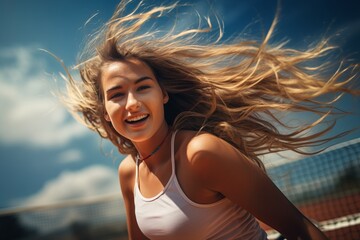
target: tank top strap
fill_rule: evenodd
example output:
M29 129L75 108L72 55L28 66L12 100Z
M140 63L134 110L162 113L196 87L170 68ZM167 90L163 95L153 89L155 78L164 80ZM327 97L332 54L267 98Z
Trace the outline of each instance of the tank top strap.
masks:
M173 175L177 174L175 172L175 137L178 131L179 130L177 130L173 132L171 138L171 161L172 171L172 175Z
M139 172L139 159L136 155L135 159L136 167L135 171L136 169L135 174L135 182L134 186L137 187L138 185L139 178L138 180Z

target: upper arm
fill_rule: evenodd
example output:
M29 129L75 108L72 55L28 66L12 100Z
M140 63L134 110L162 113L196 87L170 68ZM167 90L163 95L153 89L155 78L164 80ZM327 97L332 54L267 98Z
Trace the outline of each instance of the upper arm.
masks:
M305 239L310 238L310 235L320 237L316 239L323 239L324 235L311 224L284 195L275 185L267 175L253 162L247 158L231 145L221 139L209 134L203 134L196 137L188 143L187 156L191 164L193 170L199 178L203 185L211 190L219 192L227 198L238 204L252 214L257 218L275 229L290 239L297 238L293 236L301 236Z
M126 217L129 239L145 239L147 238L143 235L138 226L135 215L134 194L134 189L136 165L132 157L129 155L122 161L118 169L120 184L124 202L127 218Z

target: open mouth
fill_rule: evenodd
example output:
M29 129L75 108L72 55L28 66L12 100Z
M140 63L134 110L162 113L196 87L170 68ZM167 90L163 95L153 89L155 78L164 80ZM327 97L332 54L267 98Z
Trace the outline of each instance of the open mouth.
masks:
M141 115L133 117L130 117L124 121L129 124L134 124L142 122L146 120L149 116L149 114L144 114L142 115Z

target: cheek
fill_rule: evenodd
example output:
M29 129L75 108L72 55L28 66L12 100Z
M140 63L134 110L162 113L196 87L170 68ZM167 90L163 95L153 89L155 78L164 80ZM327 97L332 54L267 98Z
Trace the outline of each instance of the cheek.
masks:
M105 119L113 124L113 125L119 122L121 118L120 119L121 110L121 106L120 108L119 104L112 103L110 102L105 104Z
M157 120L162 120L160 119L164 118L164 102L163 98L159 98L158 100L154 101L153 102L153 109L155 109L156 115L159 119Z
M123 136L125 133L126 132L125 129L124 123L122 121L120 113L117 112L119 111L115 111L108 114L109 118L108 122L114 129L117 133Z

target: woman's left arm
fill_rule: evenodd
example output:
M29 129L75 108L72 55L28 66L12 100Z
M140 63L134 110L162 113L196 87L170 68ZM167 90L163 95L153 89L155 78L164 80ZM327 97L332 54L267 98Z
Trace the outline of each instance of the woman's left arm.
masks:
M258 219L280 232L285 237L290 240L295 239L328 239L325 235L289 201L286 197L276 186L272 181L254 162L250 161L245 157L235 148L225 141L210 134L205 133L195 137L189 142L187 150L187 157L203 186L213 191L219 192L227 198L238 204L252 214Z

